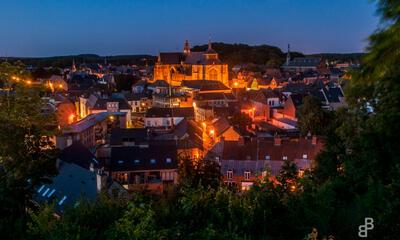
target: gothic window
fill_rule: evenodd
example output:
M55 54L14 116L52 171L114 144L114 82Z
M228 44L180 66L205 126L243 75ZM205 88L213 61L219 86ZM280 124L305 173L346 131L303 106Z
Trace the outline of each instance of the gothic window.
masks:
M211 69L209 73L210 80L218 80L218 73L215 69Z

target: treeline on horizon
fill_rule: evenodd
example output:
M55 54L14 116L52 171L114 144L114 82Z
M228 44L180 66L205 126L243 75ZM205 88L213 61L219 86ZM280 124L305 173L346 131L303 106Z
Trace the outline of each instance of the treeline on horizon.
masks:
M286 52L284 52L278 47L266 45L260 45L252 46L245 44L233 44L218 42L212 44L212 48L217 51L221 60L231 66L239 64L244 64L267 65L273 67L278 67L282 65L286 59ZM20 60L27 66L42 67L70 67L73 60L78 64L87 63L87 64L96 63L103 64L106 62L113 65L139 65L137 66L153 65L157 60L157 56L147 55L127 55L101 56L94 54L81 54L79 55L44 57L13 57L7 58L8 61L13 62ZM344 54L336 53L325 53L305 55L305 54L298 52L291 52L290 57L302 57L306 56L319 57L329 61L333 60L359 62L365 54L363 53L348 53ZM200 45L192 47L192 51L203 51L207 50L208 46L207 44L203 45Z

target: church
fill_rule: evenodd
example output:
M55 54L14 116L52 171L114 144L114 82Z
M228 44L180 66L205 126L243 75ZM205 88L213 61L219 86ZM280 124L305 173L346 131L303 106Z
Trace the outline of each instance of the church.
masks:
M191 52L188 40L186 40L184 46L183 52L165 52L159 54L157 63L155 64L154 71L154 81L159 80L165 80L173 86L180 86L183 80L216 80L221 82L227 86L229 85L228 80L228 65L221 62L216 51L212 47L211 40L208 44L208 49L204 52Z

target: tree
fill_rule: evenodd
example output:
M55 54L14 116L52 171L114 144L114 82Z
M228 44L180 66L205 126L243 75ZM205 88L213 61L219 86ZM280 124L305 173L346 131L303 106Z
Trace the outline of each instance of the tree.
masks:
M380 0L378 4L382 22L381 27L370 38L370 44L360 69L352 73L352 77L346 90L346 95L349 106L349 111L345 112L341 118L346 120L337 125L337 129L328 136L326 149L317 159L317 167L315 171L316 180L315 201L320 202L325 202L325 209L329 208L335 210L330 212L324 225L317 228L326 234L330 233L339 238L355 238L357 226L363 223L365 217L373 217L375 224L374 230L368 233L368 237L379 239L397 239L400 232L400 221L397 215L400 210L400 201L397 196L400 192L400 142L398 138L400 115L400 70L398 66L400 59L397 49L400 43L400 1ZM321 217L328 212L322 207L316 208L313 212ZM330 201L325 201L329 193Z
M307 96L303 99L303 103L300 107L300 114L297 125L302 135L306 135L310 133L314 135L322 135L326 133L326 128L328 127L331 116L328 112L322 109L321 102L316 98L312 96Z
M181 185L185 185L193 187L196 187L200 185L207 187L217 188L220 184L221 180L220 165L216 162L211 160L207 160L203 158L199 159L193 159L189 157L182 157L180 160L179 169L178 169L180 180Z
M18 64L14 65L7 63L0 64L0 78L6 86L5 93L0 95L0 183L0 215L9 217L0 219L0 232L7 238L17 238L23 233L25 222L26 224L27 209L29 209L34 189L40 184L47 181L49 176L56 174L55 163L56 152L53 143L50 138L53 134L52 130L56 125L54 115L50 114L44 114L42 110L45 104L41 97L41 90L27 86L24 82L27 76L22 65Z

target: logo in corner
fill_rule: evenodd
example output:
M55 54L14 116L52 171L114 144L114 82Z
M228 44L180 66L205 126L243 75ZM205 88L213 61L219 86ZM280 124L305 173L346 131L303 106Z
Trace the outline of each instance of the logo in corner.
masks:
M369 217L367 217L366 216L364 225L360 225L359 228L358 236L361 238L367 238L368 236L368 230L370 230L374 229L374 222L373 218Z

